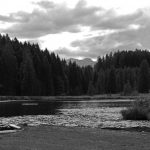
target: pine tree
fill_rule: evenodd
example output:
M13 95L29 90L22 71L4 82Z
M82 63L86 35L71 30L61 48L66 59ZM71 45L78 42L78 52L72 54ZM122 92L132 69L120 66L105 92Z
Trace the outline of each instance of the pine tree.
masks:
M87 66L87 67L82 68L82 76L81 80L82 84L83 92L85 95L87 93L88 89L89 82L93 79L93 70L91 66Z
M96 90L98 94L104 94L105 92L105 74L103 70L100 70L98 74L98 78L96 84L96 89L98 90Z
M7 42L2 51L1 58L1 65L0 69L1 73L1 83L3 90L3 92L1 93L8 95L15 95L16 93L16 88L17 72L17 60L14 54L14 51L12 46L10 42Z
M112 94L116 93L116 78L115 71L114 67L110 67L112 68L109 70L108 79L107 85L108 83L107 88L109 89L107 89L109 94L111 94L112 92Z
M45 91L44 94L45 95L49 96L50 95L54 95L54 91L53 80L52 70L51 65L50 65L46 56L43 56L43 67L42 65L43 70L42 68L43 77L42 81L43 81Z
M56 77L55 86L55 95L64 95L64 83L61 77L59 76Z
M38 94L40 90L40 86L38 81L36 77L35 71L32 60L30 52L27 48L25 51L24 49L23 61L21 65L20 72L20 81L21 95L38 95Z
M149 65L147 61L148 60L143 60L141 63L139 73L139 92L142 93L148 93L149 91Z
M130 82L128 81L124 86L123 94L126 95L131 95L132 91L132 88Z
M92 96L93 95L95 94L95 87L93 85L92 81L89 82L88 90L87 94Z
M121 69L117 69L116 80L116 92L119 93L123 91L123 70Z

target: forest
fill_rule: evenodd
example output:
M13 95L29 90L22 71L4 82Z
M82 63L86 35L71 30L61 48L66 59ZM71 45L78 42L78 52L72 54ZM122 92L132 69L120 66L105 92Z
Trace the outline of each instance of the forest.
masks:
M83 67L79 67L75 62L71 62L67 63L65 59L60 59L60 57L53 52L51 54L47 49L41 50L38 44L32 44L28 42L21 42L16 38L12 39L7 35L0 35L0 95L30 96L45 96L68 95L84 95L105 94L109 94L120 93L125 95L135 93L148 93L150 88L150 70L149 66L150 62L150 52L147 50L141 50L137 49L133 51L123 50L108 54L102 57L97 57L97 62L94 67L89 66Z

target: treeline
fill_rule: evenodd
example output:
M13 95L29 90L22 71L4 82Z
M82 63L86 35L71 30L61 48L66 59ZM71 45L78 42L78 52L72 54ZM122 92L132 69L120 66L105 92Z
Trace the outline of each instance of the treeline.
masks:
M139 92L144 93L149 91L150 85L150 76L149 72L150 56L150 52L145 50L145 51L140 50L132 51L122 51L109 54L103 57L99 57L94 67L89 66L85 67L80 67L74 63L70 62L67 64L65 60L59 58L59 56L49 52L47 49L43 50L40 49L38 44L33 44L26 42L22 43L15 38L11 40L8 35L0 35L0 95L15 95L19 96L24 95L44 96L61 95L82 95L103 94L120 93L129 94L133 92Z
M8 35L0 35L0 95L33 95L38 96L38 95L42 96L59 95L78 95L87 94L88 87L89 83L92 79L93 71L92 67L88 66L88 67L81 68L74 63L67 64L65 60L61 60L58 56L53 53L50 53L46 48L44 51L40 50L40 49L38 44L31 44L26 42L22 43L17 40L16 38L11 40Z
M108 93L106 94L116 93L120 93L125 94L125 95L139 92L141 93L145 93L149 92L150 84L150 73L149 75L150 70L149 66L150 62L150 52L146 50L137 50L133 51L120 51L113 53L115 54L110 53L103 57L99 57L97 62L94 68L94 71L93 86L95 89L96 94L103 94Z

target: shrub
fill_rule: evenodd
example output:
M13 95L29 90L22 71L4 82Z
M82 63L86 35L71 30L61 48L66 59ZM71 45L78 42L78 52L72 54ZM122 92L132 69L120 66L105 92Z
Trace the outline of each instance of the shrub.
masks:
M121 113L123 117L123 119L128 120L150 120L150 102L147 100L139 100L135 102L134 102L132 106L131 107L126 109L127 110L122 110Z

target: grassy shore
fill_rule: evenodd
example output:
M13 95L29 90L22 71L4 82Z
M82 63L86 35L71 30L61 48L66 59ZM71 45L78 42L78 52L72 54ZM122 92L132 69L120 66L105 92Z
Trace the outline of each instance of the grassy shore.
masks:
M116 131L97 129L88 129L76 127L77 128L46 126L41 126L37 127L28 127L26 128L22 131L14 133L6 134L0 134L0 150L142 150L149 150L150 146L150 142L149 141L150 137L150 133L148 132L136 132L120 131Z
M37 100L59 101L65 100L65 101L69 100L67 101L72 101L89 100L102 100L106 99L104 100L111 99L143 99L143 98L145 99L150 98L150 94L141 94L129 96L123 96L119 94L105 94L103 95L96 95L90 96L86 95L80 96L0 96L0 101L11 101L20 100L20 101Z
M14 100L25 101L37 100L54 101L64 101L62 100L69 101L73 101L90 100L101 100L120 99L124 100L122 99L150 99L150 93L145 94L141 94L139 93L135 95L126 96L119 94L110 94L96 95L90 96L86 95L78 96L0 96L0 102L3 101L13 101L11 100L16 101Z

